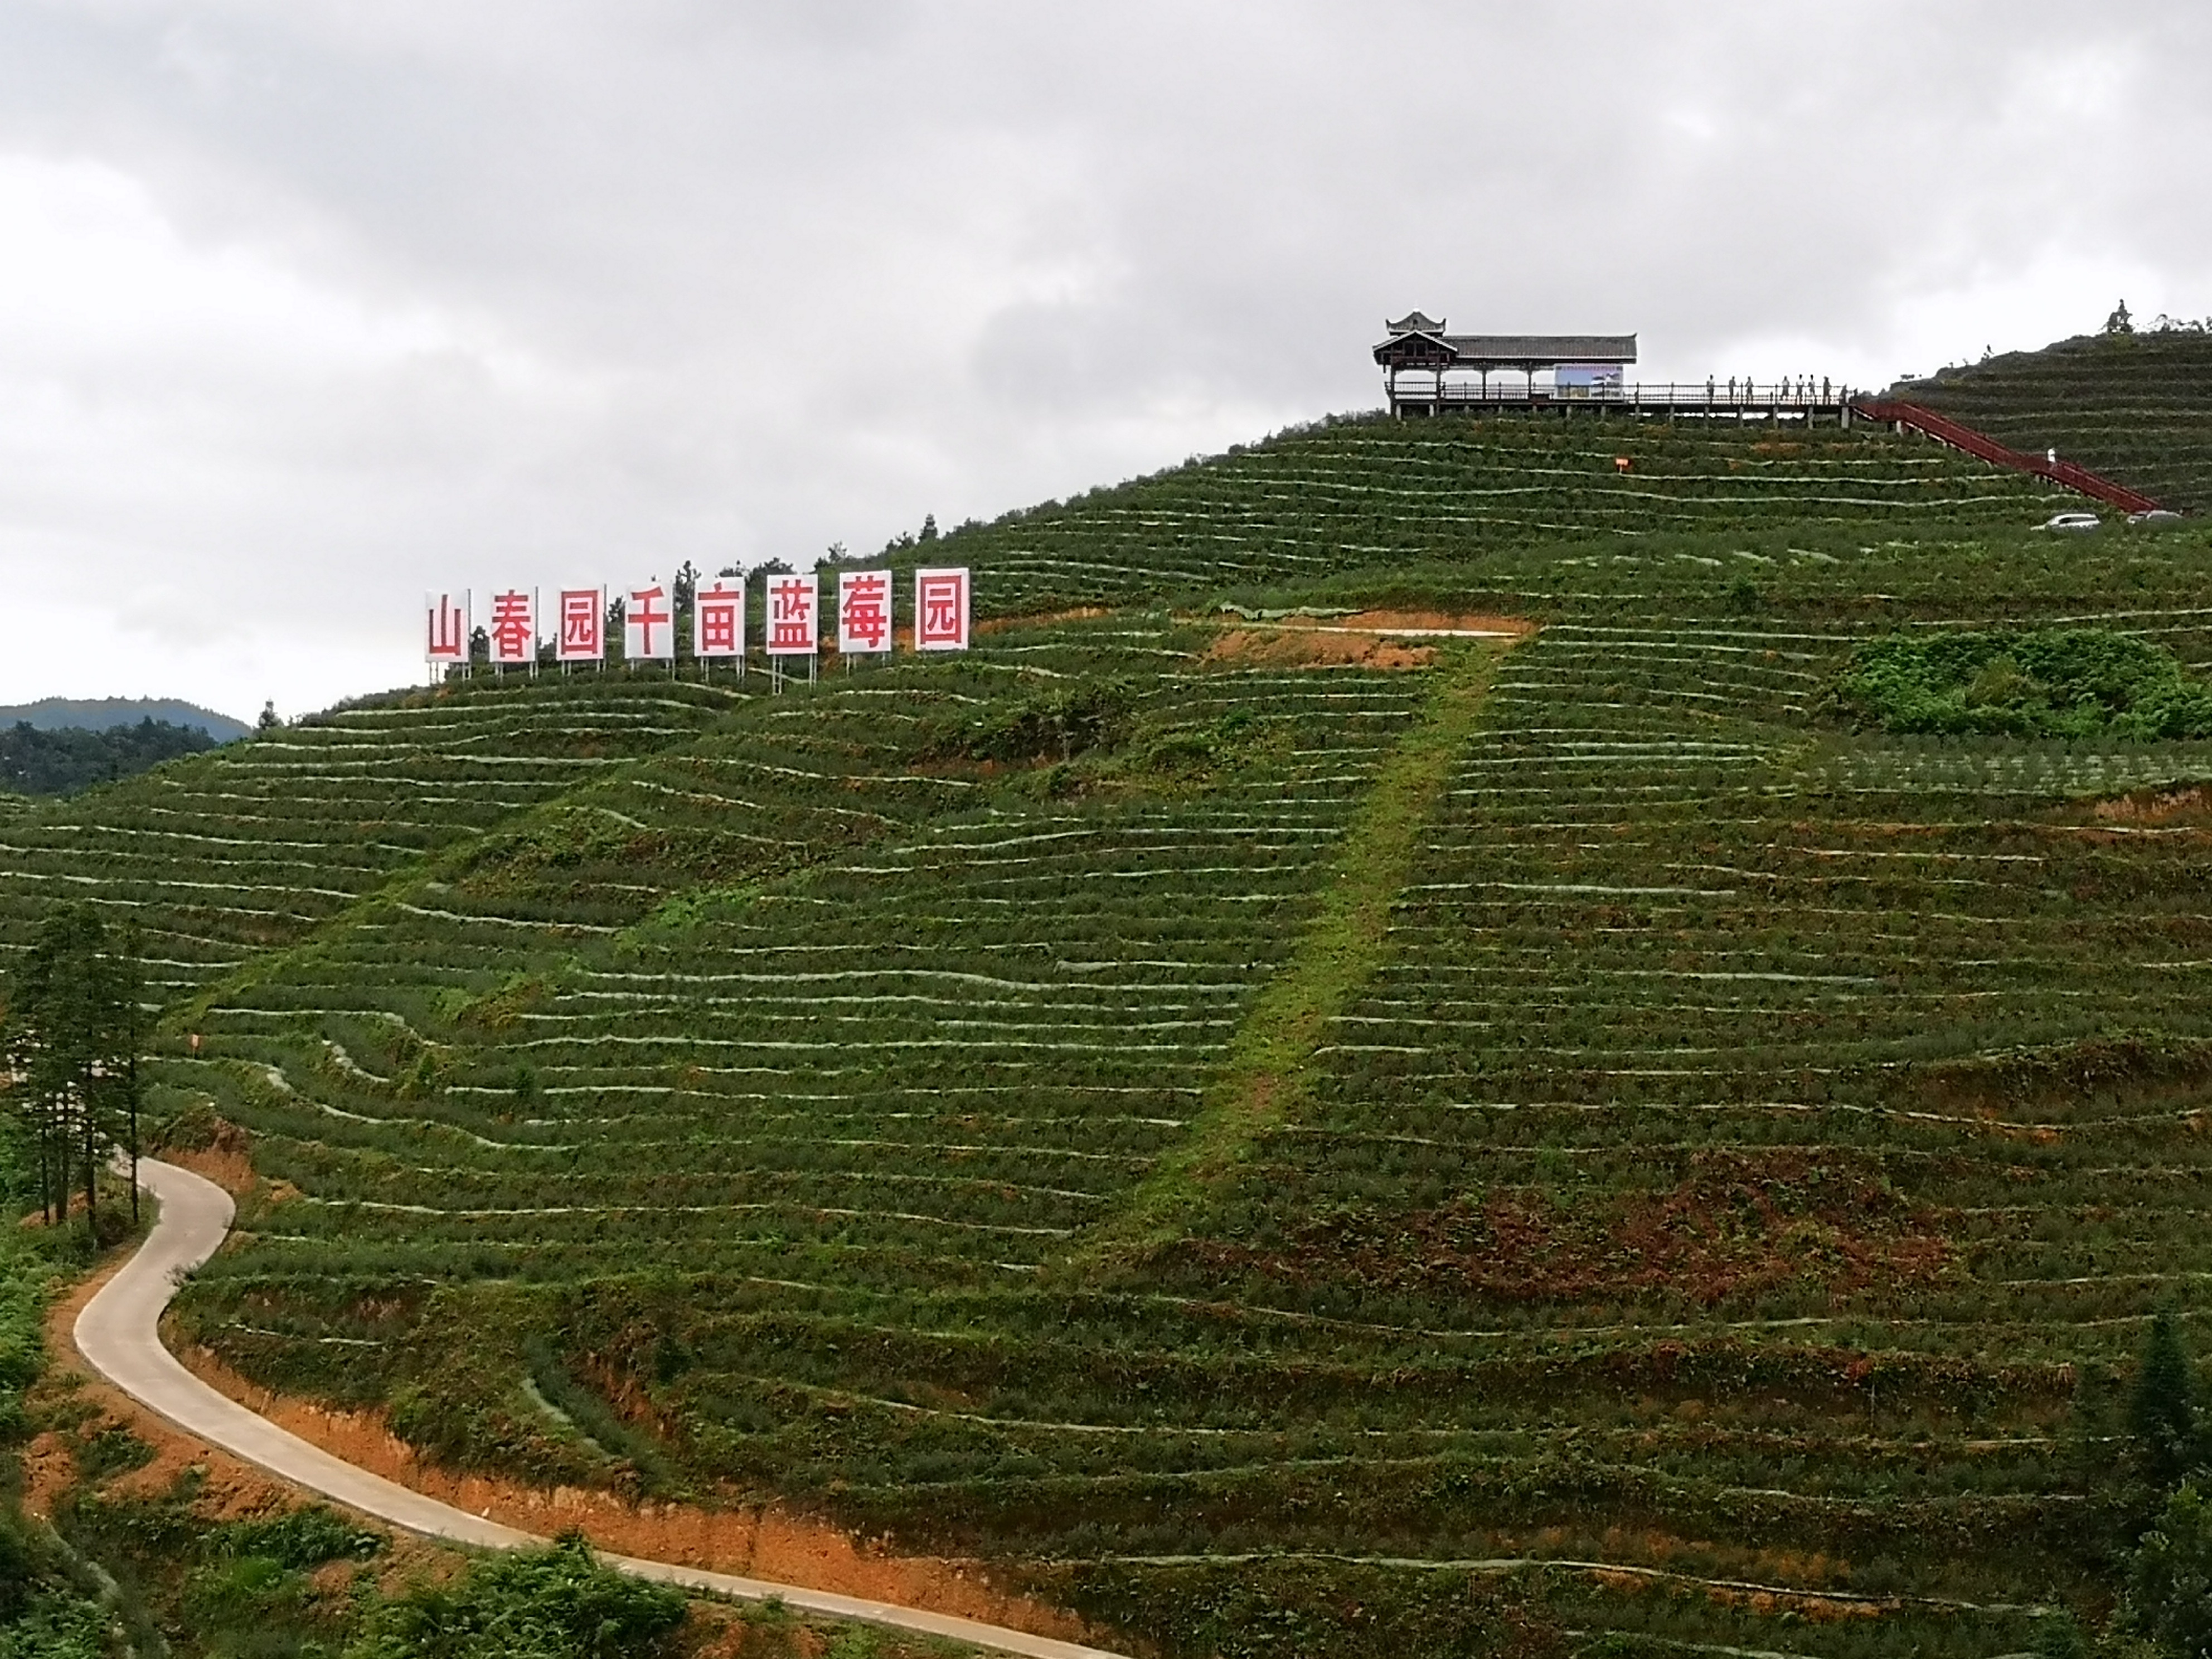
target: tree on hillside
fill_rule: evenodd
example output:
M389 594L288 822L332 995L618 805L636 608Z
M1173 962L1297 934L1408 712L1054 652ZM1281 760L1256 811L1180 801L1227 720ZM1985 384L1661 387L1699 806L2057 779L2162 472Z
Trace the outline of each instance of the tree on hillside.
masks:
M50 915L9 975L3 1041L13 1103L37 1149L42 1211L51 1225L66 1218L71 1190L82 1183L89 1228L98 1236L98 1174L113 1150L126 1148L132 1162L132 1218L138 1213L136 1188L140 1095L137 1059L143 1038L143 967L136 928L112 929L89 907L74 904Z
M2152 1317L2129 1403L2128 1423L2146 1480L2160 1494L2172 1492L2199 1465L2202 1450L2193 1371L2173 1310L2162 1305Z
M24 793L68 793L137 774L176 757L204 751L215 746L214 739L201 727L157 722L149 718L136 724L92 729L74 727L38 728L22 720L0 729L0 787Z
M2193 1485L2185 1484L2171 1496L2130 1564L2129 1582L2118 1622L2122 1628L2148 1638L2158 1653L2194 1659L2212 1659L2212 1510Z

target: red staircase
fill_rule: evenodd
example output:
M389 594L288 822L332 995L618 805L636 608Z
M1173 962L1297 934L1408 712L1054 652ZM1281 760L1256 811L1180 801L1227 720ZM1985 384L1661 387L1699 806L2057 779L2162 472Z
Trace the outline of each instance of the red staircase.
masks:
M1897 399L1860 398L1850 400L1851 411L1861 417L1915 429L1935 440L1990 463L2036 476L2130 514L2158 510L2159 504L2150 497L2066 460L2053 460L2013 449L1923 406Z

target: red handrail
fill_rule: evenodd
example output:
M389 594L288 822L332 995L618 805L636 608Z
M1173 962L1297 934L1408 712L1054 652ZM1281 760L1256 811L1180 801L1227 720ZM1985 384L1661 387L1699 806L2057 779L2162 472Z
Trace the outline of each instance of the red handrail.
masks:
M1911 427L1936 440L1996 465L2037 476L2128 513L2156 511L2160 506L2154 499L2072 463L2016 451L1936 411L1904 400L1854 398L1850 405L1854 412L1868 419Z

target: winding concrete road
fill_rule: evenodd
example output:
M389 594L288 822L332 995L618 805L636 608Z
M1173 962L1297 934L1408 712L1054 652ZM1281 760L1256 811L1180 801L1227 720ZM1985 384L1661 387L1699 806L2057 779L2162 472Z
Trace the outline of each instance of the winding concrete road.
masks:
M235 1211L229 1195L214 1183L182 1168L148 1158L140 1162L140 1184L159 1200L160 1217L144 1244L82 1310L73 1333L80 1354L100 1376L179 1428L304 1488L413 1533L481 1547L506 1548L545 1543L541 1537L481 1518L340 1460L236 1403L191 1375L162 1346L157 1323L183 1277L213 1255L228 1232ZM915 1608L659 1562L607 1555L608 1565L640 1577L743 1600L777 1598L796 1609L961 1641L1029 1659L1123 1659L1105 1650Z

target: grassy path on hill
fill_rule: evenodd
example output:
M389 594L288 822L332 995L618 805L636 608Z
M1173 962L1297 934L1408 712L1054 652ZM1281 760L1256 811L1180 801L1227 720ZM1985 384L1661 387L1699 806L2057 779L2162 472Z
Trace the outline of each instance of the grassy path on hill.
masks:
M1067 1267L1077 1269L1101 1259L1170 1242L1186 1232L1221 1179L1241 1162L1259 1134L1290 1116L1305 1088L1313 1052L1325 1040L1331 1021L1361 994L1388 950L1387 923L1426 825L1471 740L1489 686L1510 643L1454 647L1442 654L1437 679L1417 726L1402 738L1379 770L1370 795L1346 830L1327 876L1318 907L1281 971L1261 992L1231 1040L1227 1068L1206 1093L1188 1136L1132 1194L1125 1206L1085 1235Z

